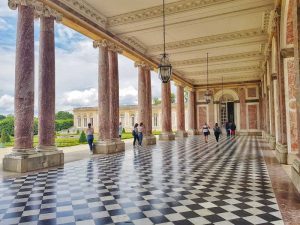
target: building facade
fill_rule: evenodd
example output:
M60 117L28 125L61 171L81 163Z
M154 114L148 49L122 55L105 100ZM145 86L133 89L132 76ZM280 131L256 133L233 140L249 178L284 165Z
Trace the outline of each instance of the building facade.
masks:
M92 124L97 134L99 132L98 113L98 107L81 107L73 109L74 119L74 128L79 130L83 130L87 128L87 124L90 123ZM139 120L138 111L138 105L127 105L125 106L120 106L119 117L119 122L122 122L122 125L126 132L131 132L132 129L135 123L144 122ZM157 105L152 105L152 131L162 131L161 116L161 104ZM177 119L176 104L172 104L172 130L177 132ZM187 106L185 106L185 111L187 114ZM187 118L186 121L187 123Z

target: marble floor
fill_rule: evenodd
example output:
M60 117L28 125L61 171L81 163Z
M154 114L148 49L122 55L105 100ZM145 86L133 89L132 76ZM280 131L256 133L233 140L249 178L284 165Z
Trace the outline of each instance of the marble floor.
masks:
M277 189L272 187L271 179L273 175L268 169L273 162L264 160L264 143L261 138L251 137L239 137L229 140L222 138L218 146L212 138L207 145L201 137L197 136L169 142L160 142L156 145L152 146L127 149L124 153L105 156L95 156L75 162L66 163L64 167L30 174L15 178L4 179L0 181L0 225L17 224L23 225L58 224L71 225L126 224L144 225L153 224L171 225L208 224L238 224L242 225L255 224L284 224L280 210L280 194L277 200ZM300 214L300 209L297 205L300 199L295 191L294 196L290 196L295 201L291 204L296 207L294 212ZM290 207L287 202L284 207ZM289 181L284 185L291 185Z

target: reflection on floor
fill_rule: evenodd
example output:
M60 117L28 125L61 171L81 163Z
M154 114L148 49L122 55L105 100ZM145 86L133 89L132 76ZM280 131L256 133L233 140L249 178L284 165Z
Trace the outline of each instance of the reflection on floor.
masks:
M129 149L124 153L106 156L96 156L90 159L68 163L62 168L54 169L17 178L0 181L0 224L6 225L13 224L48 224L82 225L99 224L139 224L143 225L154 224L175 225L204 224L239 224L243 225L252 224L283 224L282 217L273 191L265 162L259 146L260 139L253 137L241 137L230 140L223 139L217 146L213 139L206 145L199 136L168 142L160 142L154 146Z

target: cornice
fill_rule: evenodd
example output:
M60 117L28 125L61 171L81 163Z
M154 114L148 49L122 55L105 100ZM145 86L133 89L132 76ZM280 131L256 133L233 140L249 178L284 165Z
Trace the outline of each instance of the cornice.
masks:
M209 58L209 62L219 62L223 61L236 60L250 58L255 58L264 56L259 52L244 52L246 53L241 53L224 55L211 57ZM199 58L195 59L192 59L179 61L175 61L171 62L172 64L172 66L185 66L189 65L202 64L206 63L206 58Z
M166 45L166 49L169 50L183 48L191 47L195 46L211 44L221 42L230 41L239 39L243 39L262 36L266 38L267 41L267 36L265 32L260 28L255 28L257 29L242 30L242 31L226 33L224 34L220 34L209 36L202 37L191 39L174 42L167 43ZM160 44L159 45L155 45L149 46L148 51L152 52L157 51L161 51L163 50L163 46L164 45Z
M219 69L209 70L209 74L221 74L235 72L252 71L261 71L261 68L258 66L244 66L242 67L235 67ZM196 72L184 73L188 76L198 76L205 75L208 73L205 71L198 71Z
M136 38L134 37L121 36L120 38L125 42L139 51L144 54L145 52L146 54L146 49L147 49L145 45Z
M153 70L154 68L154 67L150 65L143 61L137 61L134 63L134 67L141 67L147 70Z
M104 28L106 27L107 21L106 17L96 10L91 6L83 0L58 0L62 3L74 10L82 15L100 26Z
M135 11L115 16L108 18L108 26L115 26L130 23L141 21L148 19L156 18L162 16L162 5L160 5L149 8ZM165 9L166 15L169 15L190 10L192 10L213 5L218 4L235 1L233 0L182 0L176 2L170 3L165 5Z

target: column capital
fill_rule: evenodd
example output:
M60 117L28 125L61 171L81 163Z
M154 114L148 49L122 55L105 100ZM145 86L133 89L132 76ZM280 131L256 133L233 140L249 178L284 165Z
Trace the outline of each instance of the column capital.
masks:
M35 7L38 4L42 4L36 0L8 0L8 7L13 10L16 10L18 6L18 5L27 6Z
M108 50L122 54L123 51L121 47L115 43L110 41L106 39L102 39L100 40L96 40L93 42L93 46L94 48L103 47L107 47L108 49Z
M174 85L178 87L182 87L185 88L185 85L180 82L176 81L174 81Z
M43 4L36 4L35 9L35 16L36 18L45 17L53 17L58 23L62 22L63 15L57 11L51 8L50 7Z
M134 66L137 67L142 67L146 69L153 70L154 70L154 67L151 65L143 61L135 61Z

